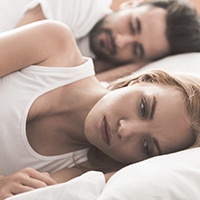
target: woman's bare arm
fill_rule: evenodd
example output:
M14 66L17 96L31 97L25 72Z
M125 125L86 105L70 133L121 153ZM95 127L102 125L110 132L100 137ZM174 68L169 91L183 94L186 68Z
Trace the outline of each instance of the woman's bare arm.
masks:
M35 64L46 65L50 66L65 67L71 66L78 65L84 62L81 54L77 46L74 38L69 28L65 25L59 22L52 21L48 20L37 22L0 34L0 77L4 76L15 71L22 69L30 65Z

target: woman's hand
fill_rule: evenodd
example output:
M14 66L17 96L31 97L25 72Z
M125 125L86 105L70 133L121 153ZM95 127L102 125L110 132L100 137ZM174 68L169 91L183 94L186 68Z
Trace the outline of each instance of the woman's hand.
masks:
M7 198L20 193L26 192L39 188L45 187L47 186L56 184L56 182L52 179L48 173L41 173L31 168L26 168L24 169L8 176L0 176L0 200Z

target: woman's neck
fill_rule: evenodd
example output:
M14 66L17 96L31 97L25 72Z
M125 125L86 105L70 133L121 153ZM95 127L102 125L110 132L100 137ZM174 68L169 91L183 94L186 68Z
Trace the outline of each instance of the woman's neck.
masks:
M84 132L84 125L86 117L90 111L94 106L104 95L108 93L108 90L107 90L97 81L95 77L89 77L91 78L84 79L75 83L71 84L70 87L63 88L63 92L62 97L64 98L60 100L63 102L59 104L62 105L62 113L66 120L66 127L65 125L66 133L68 134L76 140L81 142L85 142L87 143Z
M100 85L94 77L91 77L56 89L45 94L39 98L34 103L30 112L29 113L29 118L27 121L27 136L30 144L35 151L43 155L57 155L70 152L89 147L90 145L85 137L84 131L84 127L85 119L88 114L95 104L108 92L105 88ZM37 138L41 138L38 142ZM48 141L48 146L47 143L47 139Z

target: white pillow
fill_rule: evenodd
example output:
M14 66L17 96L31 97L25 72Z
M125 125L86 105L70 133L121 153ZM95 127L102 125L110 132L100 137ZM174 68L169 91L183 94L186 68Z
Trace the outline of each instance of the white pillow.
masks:
M155 69L161 69L166 71L186 73L193 74L200 74L200 53L187 53L178 55L172 56L170 56L154 62L148 64L135 72L140 73L150 70Z
M173 154L156 157L139 163L133 164L117 172L109 181L101 194L97 200L168 200L200 200L200 147L195 149L187 150ZM142 73L154 69L162 69L171 72L178 72L200 76L200 53L189 53L173 56L171 56L149 64L137 71L136 73Z
M155 157L126 167L117 172L115 175L111 177L103 191L97 200L164 200L200 200L200 148L195 149L187 150L180 152L172 154Z

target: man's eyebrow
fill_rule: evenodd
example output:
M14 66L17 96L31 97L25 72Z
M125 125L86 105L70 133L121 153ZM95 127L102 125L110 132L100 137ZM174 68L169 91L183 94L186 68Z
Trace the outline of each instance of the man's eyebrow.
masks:
M153 102L151 108L150 120L152 120L154 116L156 105L157 101L156 103L156 99L154 95L153 98Z
M136 18L136 28L138 33L141 33L142 27L141 28L141 23L139 19L140 18Z

